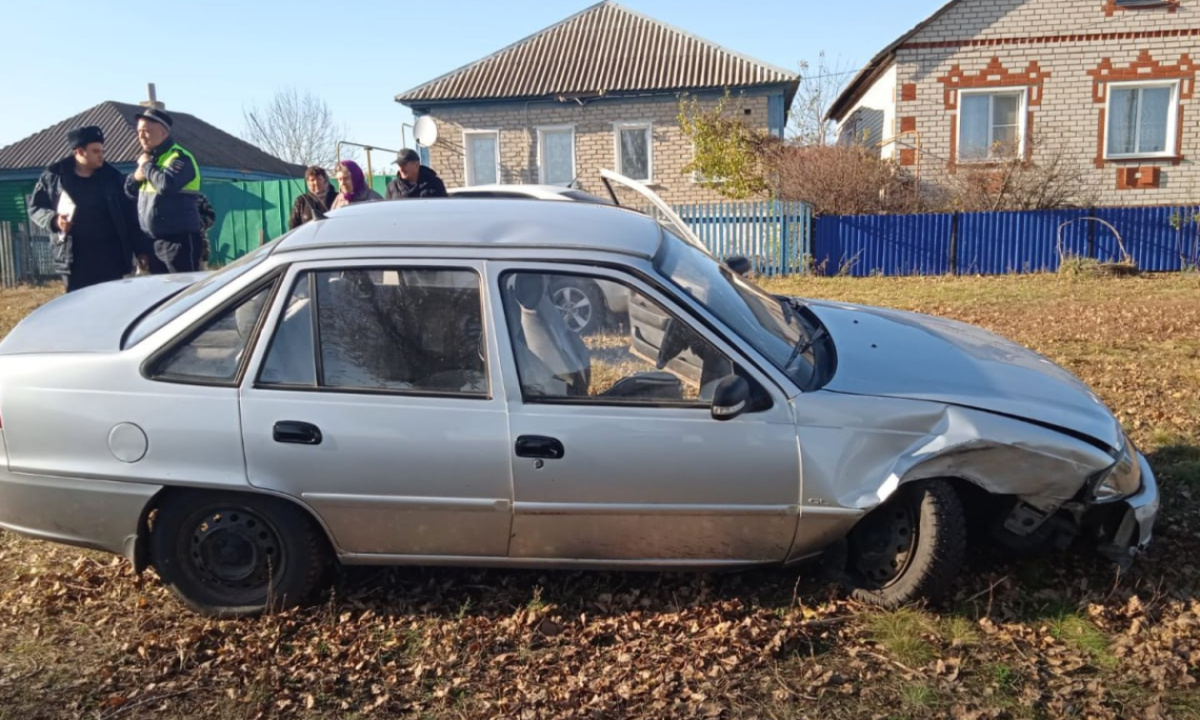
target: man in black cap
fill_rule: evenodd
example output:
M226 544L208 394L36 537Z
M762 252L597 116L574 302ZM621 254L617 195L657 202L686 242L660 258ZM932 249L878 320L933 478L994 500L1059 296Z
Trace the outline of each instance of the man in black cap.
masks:
M434 170L421 164L419 154L411 149L403 149L398 153L397 162L399 166L398 176L387 184L387 199L406 198L447 197L446 186Z
M104 159L104 137L101 128L93 125L70 130L67 135L73 154L49 166L40 177L29 203L29 216L35 224L52 234L52 251L55 267L61 273L68 292L92 285L121 278L132 271L134 254L148 251L148 241L140 231L135 204L123 192L124 180L122 174Z
M152 251L147 259L151 274L201 271L204 240L202 223L198 205L200 178L199 166L191 153L173 141L171 135L172 117L163 110L149 107L137 117L137 135L144 152L138 159L136 172L126 178L125 191L128 196L137 200L137 210L142 231L152 239Z

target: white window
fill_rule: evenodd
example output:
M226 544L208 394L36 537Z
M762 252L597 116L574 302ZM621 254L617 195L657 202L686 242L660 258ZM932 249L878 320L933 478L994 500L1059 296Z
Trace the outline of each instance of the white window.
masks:
M614 125L617 172L636 181L648 182L652 181L653 161L653 135L651 123L618 123Z
M575 160L575 133L574 126L538 127L538 156L539 182L544 184L568 186L576 177Z
M491 131L464 131L465 165L465 177L467 186L499 183L500 165L499 130Z
M1025 90L1004 90L982 92L960 91L958 158L964 162L994 160L1019 156L1023 149L1025 130Z
M1176 141L1178 106L1178 82L1163 83L1109 84L1108 93L1106 156L1111 158L1173 155Z

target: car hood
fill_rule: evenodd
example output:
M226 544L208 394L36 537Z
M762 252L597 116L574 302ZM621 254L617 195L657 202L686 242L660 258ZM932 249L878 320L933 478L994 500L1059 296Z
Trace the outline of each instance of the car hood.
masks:
M837 349L837 372L824 389L837 392L933 401L1003 414L1085 435L1118 449L1123 435L1118 421L1100 399L1078 378L1045 357L996 334L968 324L915 313L848 304L803 300L825 325Z
M133 277L104 283L66 294L44 304L25 317L0 343L0 355L36 353L88 352L113 352L119 350L122 337L126 329L149 308L184 289L200 277L203 273L187 273Z

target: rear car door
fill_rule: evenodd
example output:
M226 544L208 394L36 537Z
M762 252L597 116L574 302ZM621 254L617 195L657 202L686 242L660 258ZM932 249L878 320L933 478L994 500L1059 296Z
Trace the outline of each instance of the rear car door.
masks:
M256 486L296 497L312 507L325 522L341 552L352 555L451 556L506 556L511 513L508 432L504 400L492 391L499 385L486 328L481 263L394 262L314 263L292 268L271 315L240 398L249 482Z

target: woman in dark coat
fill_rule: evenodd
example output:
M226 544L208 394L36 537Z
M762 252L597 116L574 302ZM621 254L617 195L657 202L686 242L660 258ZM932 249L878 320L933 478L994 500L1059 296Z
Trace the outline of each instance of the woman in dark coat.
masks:
M293 229L312 220L323 219L338 194L329 182L328 176L325 170L317 166L310 166L306 171L305 176L308 192L298 197L294 203L289 221L289 229Z

